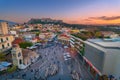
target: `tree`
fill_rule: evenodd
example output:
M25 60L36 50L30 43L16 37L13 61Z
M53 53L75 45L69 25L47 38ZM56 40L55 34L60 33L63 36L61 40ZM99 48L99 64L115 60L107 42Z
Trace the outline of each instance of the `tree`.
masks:
M36 32L36 36L39 36L40 32Z
M102 36L101 32L96 32L95 35L96 39L97 38L103 37Z
M9 73L13 72L17 70L17 66L11 66L13 67L9 67L6 71Z
M29 47L33 45L31 42L23 42L19 44L20 48L25 48Z
M0 53L0 61L5 61L6 59L5 54L4 53Z

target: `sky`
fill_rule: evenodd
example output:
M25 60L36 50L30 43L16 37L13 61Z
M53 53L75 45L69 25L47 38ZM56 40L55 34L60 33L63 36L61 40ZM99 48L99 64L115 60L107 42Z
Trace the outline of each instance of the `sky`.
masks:
M65 21L63 22L78 24L115 24L120 23L120 0L0 0L0 20L7 20L16 22L21 23L26 22L32 18L46 18L59 19Z

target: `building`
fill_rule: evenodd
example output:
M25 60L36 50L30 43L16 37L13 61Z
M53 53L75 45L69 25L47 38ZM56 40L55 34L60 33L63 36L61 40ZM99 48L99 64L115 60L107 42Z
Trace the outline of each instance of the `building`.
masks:
M14 30L18 30L24 28L24 26L23 25L19 25L17 24L13 26L12 29Z
M48 41L49 40L53 39L53 38L57 35L51 32L43 32L45 33L40 33L39 36L40 39Z
M19 48L19 45L13 45L13 47L11 51L12 57L13 65L18 66L19 69L20 67L20 70L23 66L23 57L21 48Z
M58 41L59 41L64 45L69 45L70 43L70 38L72 38L68 35L64 33L60 34L58 37Z
M74 48L75 48L75 49L77 52L78 54L79 52L81 59L83 55L84 57L84 49L85 45L84 47L84 41L79 38L76 37L71 35L70 42L70 46Z
M105 75L109 76L112 75L117 79L119 79L120 75L120 38L116 38L118 39L89 39L86 41L85 42L85 53L84 60L84 64L93 76L95 79L100 80L98 78L100 77L98 76Z
M9 50L12 46L12 42L14 41L14 37L11 35L2 35L4 36L0 35L0 52L3 52Z
M104 37L108 37L113 38L119 37L119 35L114 32L110 31L101 31L101 32Z
M34 43L34 40L36 36L36 34L26 33L28 34L24 34L21 36L23 36L25 41L32 42Z
M13 42L12 41L12 45L15 44L19 44L23 42L25 42L23 38L17 38L19 37L15 38Z
M13 30L11 30L10 33L12 35L17 35L17 31Z
M80 30L78 29L71 29L70 32L70 34L75 34L80 32Z
M16 33L18 32L14 30L10 30L10 34L14 36L15 37L19 37L18 33Z
M12 46L12 44L11 44L14 39L15 38L11 35L8 35L8 23L6 22L0 22L0 52L5 52L5 53L9 51L9 50Z
M18 44L14 44L12 50L11 51L12 57L13 65L18 66L19 69L24 69L30 65L32 63L36 61L39 56L36 52L26 49L21 49Z
M0 34L4 35L8 34L8 23L6 22L0 22Z

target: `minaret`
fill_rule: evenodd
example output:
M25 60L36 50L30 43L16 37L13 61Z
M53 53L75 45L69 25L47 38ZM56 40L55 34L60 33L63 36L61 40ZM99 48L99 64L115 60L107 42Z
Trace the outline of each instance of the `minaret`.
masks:
M18 66L18 68L21 68L22 63L23 65L23 60L22 51L18 44L14 44L12 50L11 51L12 55L13 65Z

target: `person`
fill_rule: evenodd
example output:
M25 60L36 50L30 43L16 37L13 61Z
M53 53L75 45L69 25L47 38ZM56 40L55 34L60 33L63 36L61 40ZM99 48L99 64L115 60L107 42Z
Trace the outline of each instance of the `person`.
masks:
M33 69L31 69L31 72L33 72Z
M14 75L12 75L12 78L14 78Z
M20 78L19 74L17 77Z
M36 78L34 74L34 79L36 80Z

